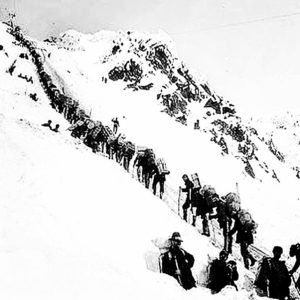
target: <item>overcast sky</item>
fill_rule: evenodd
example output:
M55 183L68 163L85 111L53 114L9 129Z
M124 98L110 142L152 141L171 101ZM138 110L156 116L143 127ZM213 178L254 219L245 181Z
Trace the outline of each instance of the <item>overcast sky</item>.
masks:
M102 29L117 30L132 30L155 31L161 28L172 37L176 44L180 56L187 64L206 76L212 87L221 95L237 104L239 111L250 111L261 114L292 109L300 111L299 99L300 95L300 0L294 0L163 0L50 0L46 1L38 0L0 0L1 13L0 18L4 18L6 14L5 8L16 11L18 22L29 35L43 39L47 36L73 28L83 32L95 32Z

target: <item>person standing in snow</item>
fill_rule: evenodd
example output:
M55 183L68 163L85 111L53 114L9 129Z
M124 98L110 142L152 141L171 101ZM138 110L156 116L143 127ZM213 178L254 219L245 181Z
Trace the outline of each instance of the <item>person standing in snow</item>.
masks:
M162 272L174 277L184 289L188 290L194 287L196 287L195 280L192 274L191 269L194 264L194 257L186 251L180 247L182 240L179 232L174 232L169 240L171 245L168 251L163 254L161 262L162 262Z
M113 133L115 133L116 134L120 125L119 124L118 118L117 117L113 119L112 118L113 126Z
M211 262L209 272L209 281L208 286L212 291L212 293L217 293L221 291L225 286L230 285L234 286L237 289L235 282L239 277L239 275L237 271L236 262L232 261L227 262L228 258L228 252L224 250L222 250L219 254L219 259L216 259Z
M296 272L300 265L300 245L299 243L292 245L291 244L289 255L292 257L296 256L296 261L293 267L290 272L289 272L292 277L295 272ZM300 275L296 283L296 287L299 289L300 289Z
M282 300L286 299L290 299L289 294L289 287L291 283L291 279L288 271L284 261L280 260L283 250L281 246L275 246L273 249L273 258L267 257L263 258L260 268L259 273L256 279L255 284L264 294L266 296L270 298L278 299Z
M41 124L41 126L48 127L52 130L51 123L53 122L50 120L47 121L49 122Z
M191 204L192 198L192 194L194 185L191 180L190 180L186 174L185 173L182 177L183 180L185 185L185 188L181 188L181 191L186 193L186 199L183 205L182 204L183 214L183 218L186 222L187 220L187 211L189 208Z

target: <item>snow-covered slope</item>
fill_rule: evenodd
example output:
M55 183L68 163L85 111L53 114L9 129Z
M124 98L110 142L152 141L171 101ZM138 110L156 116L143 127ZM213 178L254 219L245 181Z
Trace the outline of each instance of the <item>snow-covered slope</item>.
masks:
M22 53L29 54L25 48L14 44L14 38L5 32L6 26L0 24L1 41L4 49L0 51L1 101L0 133L1 145L0 197L1 201L1 261L4 266L1 277L3 298L14 299L24 298L37 299L82 299L87 297L109 299L149 299L210 298L210 291L200 287L189 292L182 291L173 279L157 272L158 249L155 245L175 231L180 231L184 240L184 248L195 255L196 261L193 272L199 283L203 282L209 255L215 257L219 250L213 247L207 238L199 236L196 230L180 220L167 206L175 207L177 199L176 191L183 173L198 172L202 184L212 184L221 195L234 190L238 181L243 206L249 210L259 225L256 243L270 250L275 244L283 245L286 253L289 244L300 239L299 233L290 230L299 223L298 182L291 170L279 160L264 146L258 148L259 156L276 170L280 183L263 170L257 175L258 181L245 174L244 167L234 155L223 155L219 148L211 141L206 129L196 130L175 121L166 114L161 114L162 104L156 101L163 75L149 74L154 87L149 90L130 88L124 89L124 81L106 81L107 75L121 60L112 61L107 57L120 33L100 33L89 37L70 31L56 46L35 41L36 45L44 56L44 64L56 85L67 94L78 101L93 119L109 124L112 117L118 116L121 124L120 130L133 142L153 148L158 156L164 157L171 172L167 180L167 194L164 203L134 180L115 163L92 153L84 145L70 137L67 121L50 107L48 99L41 88L35 67L31 61L18 57ZM39 125L50 119L60 124L60 133L55 133ZM249 294L244 289L238 293L228 290L224 298L248 298ZM240 288L246 286L244 272L239 264L241 276L238 284ZM11 76L6 71L16 59L16 68ZM29 93L37 93L39 99L36 103L30 99ZM33 84L19 77L20 73L32 78ZM107 39L114 39L110 45ZM196 105L191 111L198 110Z

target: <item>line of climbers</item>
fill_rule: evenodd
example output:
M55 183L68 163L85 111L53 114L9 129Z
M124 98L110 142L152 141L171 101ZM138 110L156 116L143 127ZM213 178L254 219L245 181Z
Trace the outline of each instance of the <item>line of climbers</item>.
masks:
M224 240L224 244L223 249L228 253L232 253L233 235L237 232L236 242L240 245L240 249L244 264L247 269L255 264L256 260L251 254L248 249L249 245L254 243L253 233L256 231L257 225L249 212L241 208L241 202L238 194L232 192L227 194L226 196L220 197L212 186L208 185L201 186L199 179L197 174L192 174L192 180L189 179L188 175L184 174L182 178L186 187L180 189L180 195L182 192L186 193L186 197L182 207L184 220L188 222L188 211L192 216L192 225L196 226L197 217L202 218L202 234L210 237L210 231L209 220L213 219L217 219L219 227L222 232Z
M290 293L289 288L291 284L291 277L299 294L300 284L300 277L295 281L293 274L300 267L300 244L291 245L289 254L291 257L296 256L296 261L294 266L289 272L284 261L280 260L283 250L280 246L273 247L273 257L265 257L261 260L254 285L259 295L282 300L290 299ZM179 232L174 232L169 239L169 245L167 250L160 255L160 268L161 272L165 273L175 278L182 287L187 290L197 286L191 270L195 261L193 255L189 253L181 247L182 240ZM234 286L237 291L238 289L235 282L239 279L236 262L233 259L228 261L229 253L223 249L219 254L219 258L214 259L208 266L208 281L206 286L211 289L212 293L219 293L225 286L229 285Z
M47 74L43 65L43 58L36 49L33 43L25 38L19 26L14 26L13 24L9 27L8 32L15 37L16 41L22 46L27 48L30 53L33 62L36 66L40 81L44 89L50 100L50 105L73 125L67 129L71 130L71 135L76 138L80 138L87 146L91 148L93 152L100 152L104 153L111 159L115 159L118 163L122 164L125 170L129 171L129 166L132 159L136 153L136 158L133 165L136 169L137 174L139 181L144 183L148 189L152 178L153 178L152 186L153 192L155 195L158 182L160 186L160 197L162 198L164 191L164 183L169 172L163 159L156 157L152 149L144 147L137 147L131 142L125 140L125 136L121 134L116 135L120 125L117 118L112 119L113 125L113 130L108 126L106 126L99 121L93 121L80 106L78 102L62 93L52 81L51 76ZM37 97L36 94L29 96L35 101L37 101ZM58 132L59 124L52 130ZM51 124L43 124L51 129Z
M37 52L33 43L25 38L19 27L11 25L8 30L20 44L28 49L36 66L42 85L51 102L51 106L65 117L72 125L69 129L73 137L82 139L94 152L100 151L106 153L110 159L115 158L120 164L123 158L123 167L128 171L130 162L136 153L136 157L133 164L139 181L144 183L147 189L150 185L150 181L153 177L152 185L153 193L156 194L156 187L159 182L161 199L163 195L166 176L169 172L163 159L156 159L152 149L137 147L130 141L126 141L122 134L116 135L119 125L117 118L112 120L114 124L113 132L109 126L105 126L99 121L93 121L79 106L78 102L60 92L44 69L42 56ZM197 217L202 216L203 234L209 236L209 220L216 217L224 236L224 248L220 253L220 257L212 263L209 287L216 293L227 284L234 285L234 281L238 280L238 275L235 262L231 261L227 263L228 256L232 251L232 235L237 231L237 241L240 245L245 267L249 269L249 259L254 266L255 260L249 252L248 247L253 241L253 232L256 228L256 224L248 212L240 208L240 197L234 193L230 193L223 197L219 197L211 186L207 185L202 188L199 181L195 184L189 180L188 175L183 175L185 188L181 189L179 195L183 192L187 194L186 199L182 207L183 211L183 217L186 221L189 208L193 216L193 223L195 227ZM181 239L179 233L174 233L170 240L171 245L168 251L162 256L162 271L175 277L184 288L189 289L195 286L195 281L190 270L194 262L194 258L180 247ZM268 260L268 266L275 268L266 275L265 279L258 281L267 283L268 295L273 298L284 299L276 296L280 288L283 277L277 272L285 262L279 262L281 247L274 247L274 258ZM296 255L296 263L291 273L295 272L300 264L300 256L299 243L296 250L291 248L290 256ZM58 132L59 124L53 130L49 122L41 125L48 127L52 130ZM267 269L262 263L261 270ZM273 286L278 287L274 293ZM269 264L275 261L275 266ZM300 285L299 278L296 286ZM233 221L235 225L231 228ZM197 176L193 181L197 181ZM37 99L35 95L33 100Z

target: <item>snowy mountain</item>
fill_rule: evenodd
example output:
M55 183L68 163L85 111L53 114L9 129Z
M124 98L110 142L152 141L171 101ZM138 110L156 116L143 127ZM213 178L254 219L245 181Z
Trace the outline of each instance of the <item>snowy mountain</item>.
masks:
M209 259L217 256L219 249L175 214L182 174L198 172L202 184L212 184L221 196L235 189L238 181L243 207L249 210L259 225L255 244L269 252L275 243L282 245L286 252L291 242L299 241L299 233L290 230L299 223L298 180L288 164L270 150L255 127L245 125L235 112L233 105L216 95L204 80L194 78L184 64L177 58L174 45L164 33L154 35L133 32L119 33L103 31L93 35L85 35L72 30L43 43L27 37L28 47L18 43L5 24L0 24L1 48L0 54L1 98L0 132L1 140L1 181L2 217L1 254L3 269L1 280L4 287L0 293L8 299L27 298L81 299L85 297L111 299L153 299L206 298L246 299L256 296L247 290L253 274L243 269L240 263L239 294L228 288L219 295L211 296L210 291L201 286L206 279L206 269ZM155 197L132 177L114 162L92 152L79 140L72 139L67 128L71 125L52 108L42 85L30 48L41 56L40 64L58 90L78 102L91 119L110 124L112 117L119 117L122 133L137 145L151 147L159 157L164 157L171 172L167 179L166 195L163 201ZM175 280L158 272L159 243L175 231L180 231L184 241L184 248L195 255L196 263L192 270L200 287L187 292L179 288ZM56 133L40 126L49 119L60 125L60 132ZM194 124L198 119L200 129L195 129ZM31 98L36 92L37 102ZM235 258L240 259L239 253L235 253Z

